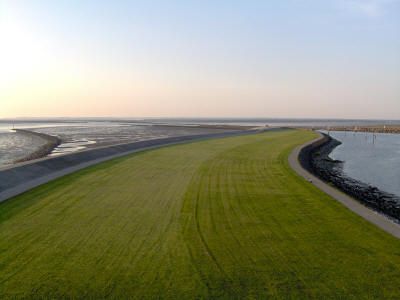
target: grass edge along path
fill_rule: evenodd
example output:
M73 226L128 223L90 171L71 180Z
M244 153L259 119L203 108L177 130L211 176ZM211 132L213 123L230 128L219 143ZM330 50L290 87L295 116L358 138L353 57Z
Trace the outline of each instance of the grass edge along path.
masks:
M58 179L12 199L0 205L0 299L38 298L75 299L167 298L172 299L214 298L283 299L323 298L364 299L395 299L399 297L400 271L400 241L355 214L296 174L288 165L288 156L294 147L314 138L316 133L303 131L285 130L204 141L146 151L102 163Z

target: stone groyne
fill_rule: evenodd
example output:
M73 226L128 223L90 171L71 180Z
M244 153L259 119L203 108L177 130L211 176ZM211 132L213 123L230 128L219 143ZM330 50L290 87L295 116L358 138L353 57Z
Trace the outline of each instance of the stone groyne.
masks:
M22 158L15 161L14 162L14 163L18 163L27 161L41 158L46 156L52 152L54 148L55 148L61 144L61 139L57 137L24 129L14 129L16 132L27 135L35 136L42 139L46 141L46 143L37 150L34 152Z
M393 219L397 222L400 222L400 198L395 195L382 191L375 187L346 176L342 170L342 161L332 160L329 156L333 149L342 143L325 134L323 138L318 141L303 148L299 154L299 160L303 168L318 177L326 183L335 187L357 200L364 205Z

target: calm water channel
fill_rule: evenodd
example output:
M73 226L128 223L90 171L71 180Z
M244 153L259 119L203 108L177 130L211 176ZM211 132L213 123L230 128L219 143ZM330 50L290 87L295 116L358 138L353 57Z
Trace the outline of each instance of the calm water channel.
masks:
M329 135L343 143L332 151L330 158L344 161L343 168L344 173L350 177L368 184L375 186L384 191L400 196L400 134L395 134L377 133L375 140L372 133L351 132L337 131L331 131Z

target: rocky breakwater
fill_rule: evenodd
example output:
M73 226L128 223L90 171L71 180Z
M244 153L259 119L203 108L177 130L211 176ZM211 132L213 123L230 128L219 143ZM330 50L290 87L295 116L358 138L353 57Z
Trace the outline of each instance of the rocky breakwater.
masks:
M341 142L325 134L324 137L319 141L304 148L299 155L301 166L318 177L326 183L334 186L345 193L354 198L363 204L399 222L400 222L400 198L395 195L385 192L375 187L346 176L343 172L343 162L331 159L329 155Z
M24 162L27 161L44 157L51 153L53 150L55 148L61 144L61 139L57 137L53 136L28 130L20 129L15 129L13 130L19 133L38 137L39 138L43 139L47 142L37 150L34 152L29 154L21 159L16 160L14 163Z

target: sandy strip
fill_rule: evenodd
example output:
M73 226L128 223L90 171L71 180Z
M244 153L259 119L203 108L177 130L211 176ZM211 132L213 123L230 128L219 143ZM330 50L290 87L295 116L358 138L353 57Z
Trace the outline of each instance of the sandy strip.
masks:
M321 190L341 203L349 209L377 226L385 231L398 238L400 238L400 226L384 216L364 206L352 198L338 190L326 184L321 180L303 168L298 159L300 151L305 147L322 139L323 135L319 133L320 137L297 147L289 154L288 160L290 167L298 174L305 179L310 182Z

